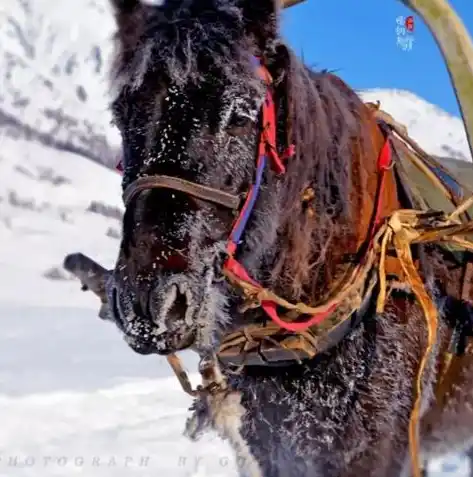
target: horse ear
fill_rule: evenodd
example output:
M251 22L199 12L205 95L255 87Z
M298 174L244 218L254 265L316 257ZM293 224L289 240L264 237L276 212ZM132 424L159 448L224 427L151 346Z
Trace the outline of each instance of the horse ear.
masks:
M136 24L142 16L142 14L146 7L140 0L110 0L114 12L117 25L120 33L123 30L130 30L136 27Z
M133 51L136 47L144 26L146 17L146 10L150 8L139 0L110 0L112 8L114 12L117 29L115 37L118 41L122 51Z
M280 5L281 0L242 0L244 20L247 32L257 40L261 53L265 53L271 47L278 36Z
M132 13L135 9L139 7L141 3L140 0L111 0L111 3L114 10L116 14L127 14Z

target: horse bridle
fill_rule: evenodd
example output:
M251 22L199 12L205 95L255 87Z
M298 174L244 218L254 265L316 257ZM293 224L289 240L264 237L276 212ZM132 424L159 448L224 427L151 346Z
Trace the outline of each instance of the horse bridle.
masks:
M126 209L144 191L155 189L168 189L181 192L201 200L224 207L238 213L230 234L227 244L228 259L224 264L224 272L230 270L245 280L251 280L242 266L233 258L240 242L246 226L253 210L261 187L264 171L269 162L276 174L285 174L284 160L293 155L295 150L290 146L282 155L278 154L276 143L277 119L272 85L274 81L269 71L257 57L252 57L253 64L259 77L266 84L266 91L264 100L261 110L261 126L255 172L253 182L244 197L232 194L210 187L176 177L164 175L155 175L138 178L128 185L122 195Z
M246 195L247 199L240 212L254 205L259 188L263 171L269 158L272 162L274 170L280 174L285 172L285 168L276 148L276 111L272 89L272 77L268 70L257 57L251 57L259 77L265 82L267 87L261 115L262 127L260 135L256 173L254 183ZM126 208L137 198L140 193L147 190L164 188L182 192L194 197L235 211L239 209L242 201L242 197L180 178L166 175L153 175L138 178L127 186L123 194L123 200ZM252 195L254 196L251 204ZM285 153L286 156L291 154Z
M123 196L125 207L128 207L138 196L143 191L154 189L169 189L187 194L196 198L234 210L238 209L241 201L241 197L234 195L190 181L175 177L164 175L152 175L154 176L142 177L137 179L130 184L125 190Z

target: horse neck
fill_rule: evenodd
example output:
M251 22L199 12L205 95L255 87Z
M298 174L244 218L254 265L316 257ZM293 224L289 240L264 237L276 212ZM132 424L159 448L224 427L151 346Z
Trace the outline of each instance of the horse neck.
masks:
M376 217L381 220L401 208L394 171L392 167L384 172L384 183L382 193L378 196L378 189L381 177L378 161L387 139L370 110L363 106L360 117L362 128L366 133L365 138L358 137L353 140L351 174L351 189L349 195L349 210L347 222L334 228L335 234L331 241L332 250L327 255L326 264L329 270L324 282L322 297L329 296L342 276L352 264L361 258L361 253L369 243L370 236ZM388 267L390 272L396 274L400 271L397 262L389 259ZM311 300L316 301L320 300L321 296L312 296Z

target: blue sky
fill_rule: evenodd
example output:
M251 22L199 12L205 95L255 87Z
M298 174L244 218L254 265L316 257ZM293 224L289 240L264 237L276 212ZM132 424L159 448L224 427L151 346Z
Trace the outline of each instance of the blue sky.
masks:
M414 15L415 27L413 34L414 40L411 51L404 51L397 45L396 18L413 14L397 0L306 0L306 2L290 8L283 13L283 33L296 53L303 56L305 62L317 68L325 68L336 71L349 85L356 89L364 89L377 87L407 89L453 114L459 115L456 99L450 84L450 80L439 50L429 31L418 16ZM469 32L473 35L473 0L451 0L450 3L461 17Z

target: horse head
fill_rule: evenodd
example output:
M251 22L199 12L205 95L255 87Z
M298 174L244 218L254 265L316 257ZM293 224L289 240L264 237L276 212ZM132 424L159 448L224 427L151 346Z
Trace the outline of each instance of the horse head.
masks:
M333 75L309 71L295 59L278 35L278 8L272 0L207 0L167 1L160 6L145 5L139 1L113 1L118 28L114 73L116 96L112 106L114 120L121 133L123 145L123 185L126 210L118 259L107 289L114 317L131 347L138 352L166 354L192 346L199 350L216 348L222 332L258 316L238 311L239 297L224 278L223 269L231 256L255 279L283 293L289 299L314 299L323 297L335 272L334 250L349 252L355 233L350 226L352 209L363 210L363 197L354 194L351 184L355 176L358 189L363 187L363 173L351 157L356 137L360 158L364 147L357 120L363 113L361 101ZM295 152L285 163L284 152L294 143Z

